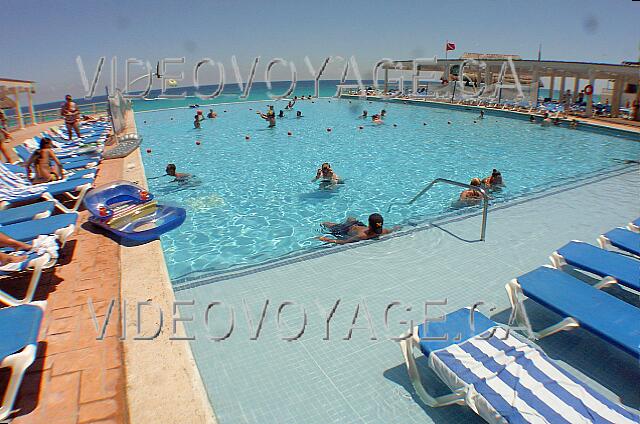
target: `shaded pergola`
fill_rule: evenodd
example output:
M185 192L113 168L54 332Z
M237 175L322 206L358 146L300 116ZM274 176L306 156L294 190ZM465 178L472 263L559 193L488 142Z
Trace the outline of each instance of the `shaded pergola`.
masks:
M381 66L384 71L384 83L386 88L389 80L388 70L413 71L413 77L420 77L420 72L441 72L449 78L452 68L464 66L464 75L472 75L475 82L494 83L504 64L509 56L520 79L529 82L534 86L531 92L532 102L536 102L540 78L550 78L549 93L553 99L555 79L560 78L559 92L565 92L566 78L574 78L572 95L574 102L578 95L581 80L587 80L589 85L594 86L596 79L613 81L614 86L612 92L611 115L615 117L619 115L620 103L623 91L627 84L635 85L636 96L640 90L640 66L633 63L612 64L587 62L577 62L542 60L530 60L522 59L517 55L489 55L466 53L461 58L444 60L439 59L436 63L422 63L412 60L398 60L385 63ZM586 99L587 108L586 113L591 116L592 110L592 94L587 94Z
M26 93L29 110L30 120L30 124L33 125L37 123L33 104L32 94L35 94L35 82L26 80L21 80L4 78L0 78L0 108L5 109L14 109L18 128L24 128L25 124L20 101L20 95Z

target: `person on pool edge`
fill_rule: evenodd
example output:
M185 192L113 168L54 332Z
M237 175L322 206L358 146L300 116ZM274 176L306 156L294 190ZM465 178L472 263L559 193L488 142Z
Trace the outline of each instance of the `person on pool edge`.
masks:
M377 213L373 213L368 218L368 226L353 217L349 217L344 223L323 222L322 227L337 238L330 238L325 236L319 237L319 240L327 243L346 244L376 238L382 235L388 234L399 229L399 226L388 229L383 228L383 217Z

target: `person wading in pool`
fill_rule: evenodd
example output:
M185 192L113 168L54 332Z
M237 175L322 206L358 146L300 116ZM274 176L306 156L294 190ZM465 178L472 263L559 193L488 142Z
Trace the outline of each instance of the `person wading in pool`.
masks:
M482 182L487 188L495 188L503 185L503 181L501 173L496 169L493 169L492 174L489 176L483 179Z
M171 163L166 166L166 170L165 170L167 175L175 177L175 181L181 182L189 180L192 176L191 174L185 173L180 173L176 172L176 165L172 163Z
M324 229L337 238L331 238L324 236L319 238L319 240L327 243L344 244L351 243L376 238L382 235L388 234L401 228L397 226L392 229L383 229L383 218L380 214L374 213L369 216L368 221L368 226L353 217L349 217L345 222L341 223L326 222L321 225Z
M482 200L482 194L480 191L470 188L463 191L460 195L459 201L470 202L474 202ZM481 180L478 178L473 178L470 183L471 186L476 187L481 187Z
M272 128L276 126L276 120L275 118L276 116L272 105L268 107L268 110L266 114L260 113L262 112L257 112L257 113L261 118L266 120L269 124L267 127Z

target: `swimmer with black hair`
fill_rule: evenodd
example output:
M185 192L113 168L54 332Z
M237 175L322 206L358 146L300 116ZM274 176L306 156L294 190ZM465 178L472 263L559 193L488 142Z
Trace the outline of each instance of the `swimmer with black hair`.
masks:
M296 113L296 118L300 118L303 117L302 113L299 109Z
M346 244L371 239L397 231L401 228L397 225L391 229L386 229L383 227L384 221L382 215L375 213L368 216L368 226L353 217L349 217L345 222L341 223L325 222L321 225L323 229L336 238L330 238L325 236L319 237L319 240L327 243L342 244Z
M169 163L166 167L166 175L172 176L176 179L172 180L175 182L184 182L189 180L192 176L191 174L185 173L180 173L176 172L176 165L172 163Z
M366 119L368 116L368 112L367 110L363 110L363 112L361 116L359 116L359 118Z
M276 125L275 114L273 105L269 105L266 114L264 114L260 111L256 112L261 118L265 120L269 123L268 128L274 128Z

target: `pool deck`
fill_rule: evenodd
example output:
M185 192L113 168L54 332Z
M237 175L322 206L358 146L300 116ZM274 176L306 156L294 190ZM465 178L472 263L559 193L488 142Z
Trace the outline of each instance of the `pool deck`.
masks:
M398 342L389 339L405 332L410 326L400 320L418 323L424 319L424 301L446 301L446 305L429 307L430 318L482 301L481 311L499 322L507 322L510 310L504 286L508 281L550 261L547 256L573 238L594 243L598 235L638 217L639 169L635 164L589 178L577 183L545 191L490 208L486 242L478 242L481 220L479 212L405 230L402 234L375 242L325 248L324 255L316 253L226 278L204 278L176 288L177 299L196 302L184 311L195 320L187 325L194 355L220 423L282 423L286 422L325 423L456 423L483 422L470 409L459 406L432 409L419 402L410 384ZM640 370L635 359L580 328L544 339L538 344L560 364L610 398L620 397L624 405L637 410L640 406ZM554 315L543 307L527 303L535 328L554 321ZM429 389L443 395L443 385L434 384L423 357L418 363ZM229 327L228 310L234 308L235 329L226 340L215 342L210 337L224 335ZM613 286L609 292L640 307L638 297ZM252 340L265 300L270 301L259 339ZM282 337L296 335L303 324L301 306L307 314L305 331L298 341L285 341ZM283 301L294 302L278 325L277 310ZM209 301L225 304L204 323ZM383 320L387 304L398 302L386 327ZM340 302L327 330L325 317L339 298ZM355 321L352 339L344 340ZM365 317L371 316L370 329ZM371 340L372 330L377 340Z
M182 285L175 294L168 276L160 242L134 247L122 246L86 224L87 212L81 212L77 232L64 249L60 264L43 276L35 298L48 301L36 363L28 369L16 402L16 423L49 422L53 423L190 422L198 423L275 422L479 422L474 414L461 407L433 410L414 401L397 343L384 339L373 342L362 336L364 330L355 330L356 338L348 342L320 341L324 327L316 321L340 297L348 314L335 317L340 337L349 326L354 306L364 299L379 319L378 308L390 300L410 302L448 298L444 312L483 299L491 306L484 311L503 322L507 304L503 287L507 280L546 262L549 252L576 237L593 243L597 234L637 216L640 178L637 167L629 167L583 183L491 208L487 242L476 242L480 217L475 215L409 230L406 234L379 242L340 248L287 265L253 270L245 275L206 282L191 288ZM173 298L180 300L196 299L196 306L184 309L185 316L202 317L204 301L222 300L236 306L239 317L244 316L238 303L245 297L255 312L261 301L289 299L304 304L313 319L303 341L286 343L274 337L273 322L265 330L267 338L250 344L244 320L238 337L218 344L200 339L208 332L201 321L187 324L186 334L198 336L193 343L169 339ZM633 389L640 383L636 362L580 330L545 339L540 346L609 396L620 395L627 406L638 408L640 400ZM136 328L134 302L150 300L164 311L164 328L154 341L132 341ZM102 162L96 185L123 178L146 184L139 150L127 158ZM87 302L91 298L101 326L110 300L116 302L105 340L96 340L96 331ZM59 122L49 122L12 133L17 143ZM118 303L124 298L128 303L127 337L123 342ZM587 345L597 357L615 365L607 370L582 354ZM3 280L3 289L21 288L26 279ZM463 265L451 259L463 255L469 258ZM290 316L284 320L286 329L294 325ZM6 374L0 372L0 387L5 386ZM399 326L382 337L401 333ZM543 311L537 311L543 321L549 318ZM615 126L597 119L597 125ZM178 323L177 335L186 333Z
M43 274L34 299L48 301L41 330L36 362L27 370L15 406L19 410L13 422L17 424L28 423L127 423L125 379L122 344L118 338L119 316L113 317L103 340L96 340L96 330L88 302L92 302L97 320L102 325L109 301L120 299L120 259L118 243L96 232L86 223L88 212L81 212L76 232L63 249L57 266ZM96 181L97 185L122 178L122 160L103 161ZM14 133L14 141L21 141L57 124L48 122ZM15 293L21 293L29 279L25 276L2 281L3 289ZM0 376L0 387L4 387L7 375L3 372Z

